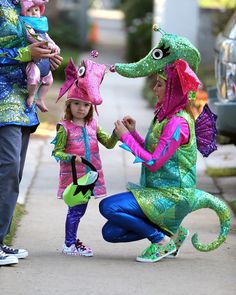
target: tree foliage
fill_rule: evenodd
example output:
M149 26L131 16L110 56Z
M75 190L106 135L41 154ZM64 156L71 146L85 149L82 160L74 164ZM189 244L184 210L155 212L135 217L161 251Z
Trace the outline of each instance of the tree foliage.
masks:
M128 61L131 62L136 61L146 55L151 48L152 40L152 33L153 11L153 0L145 0L147 1L139 0L125 0L122 6L122 10L124 11L125 17L125 24L127 32L127 52L126 56Z

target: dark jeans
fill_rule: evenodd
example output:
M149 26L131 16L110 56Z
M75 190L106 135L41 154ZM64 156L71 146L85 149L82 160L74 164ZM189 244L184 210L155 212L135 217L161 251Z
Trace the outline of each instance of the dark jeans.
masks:
M132 193L130 192L124 192L107 198L102 200L99 207L101 213L108 221L104 226L102 230L103 237L106 241L114 243L121 242L128 242L140 240L145 238L149 239L153 243L158 243L163 239L165 235L157 228L152 224L144 214Z
M2 244L5 237L9 231L12 218L13 214L16 204L19 192L19 184L21 180L25 161L25 159L31 131L30 127L23 127L10 125L6 126L0 127L0 244Z

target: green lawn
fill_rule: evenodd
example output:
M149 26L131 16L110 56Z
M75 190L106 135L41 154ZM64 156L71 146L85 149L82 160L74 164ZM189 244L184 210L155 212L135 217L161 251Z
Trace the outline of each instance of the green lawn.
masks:
M231 9L236 7L236 0L200 0L199 3L200 7L203 8L224 8Z
M236 167L232 167L228 168L207 168L207 169L206 173L211 177L227 177L236 176Z
M10 246L12 243L12 241L17 230L17 228L23 214L25 214L25 211L24 206L17 204L15 210L14 215L12 220L11 229L7 236L6 237L4 241L4 243Z

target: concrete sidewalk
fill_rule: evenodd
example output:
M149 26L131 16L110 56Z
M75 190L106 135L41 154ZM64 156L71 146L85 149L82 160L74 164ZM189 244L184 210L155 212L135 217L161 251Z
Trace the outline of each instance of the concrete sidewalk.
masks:
M37 138L32 138L29 148L23 182L21 186L21 202L24 202L24 196L27 196L26 209L27 213L23 218L13 245L26 247L30 254L28 258L20 261L19 265L0 268L0 289L2 295L30 295L35 294L54 295L101 295L155 295L159 294L172 295L181 295L186 294L195 295L234 295L236 291L235 279L236 267L236 243L235 220L232 216L233 227L225 243L215 251L207 253L198 252L193 247L189 238L184 245L181 254L177 259L164 259L154 264L144 264L135 262L135 258L149 243L145 240L137 242L121 244L111 244L104 241L101 235L101 229L105 221L98 211L99 200L92 199L89 203L88 209L80 224L79 235L82 241L94 249L94 258L76 257L68 257L61 254L64 237L64 222L67 209L63 201L56 199L59 166L51 156L52 146L50 142L52 138L43 139ZM106 75L102 88L103 104L99 109L99 116L100 125L108 132L112 132L114 126L112 122L129 114L137 119L137 128L144 136L153 113L141 96L141 91L143 84L143 79L127 79L111 73ZM101 155L109 195L125 190L127 181L138 182L140 171L140 165L132 163L134 158L131 154L124 151L117 146L112 150L107 150L101 146ZM215 239L219 231L219 220L212 210L203 209L189 215L184 221L184 225L189 228L191 235L195 232L199 232L199 237L202 242L209 242ZM228 179L222 179L218 184L203 173L211 158L204 160L199 154L198 161L198 187L210 192L218 196L223 192L223 198L236 191L234 183L229 192ZM213 164L225 166L226 162L235 167L236 151L235 147L220 147L214 154ZM111 63L119 60L116 51L113 56L104 52L97 62Z
M208 253L202 253L195 250L189 239L183 247L181 255L176 259L165 259L155 264L143 264L135 262L135 258L148 244L147 240L125 244L109 244L102 240L101 229L105 221L98 211L99 200L91 200L86 214L81 223L79 231L81 239L94 249L94 258L76 257L67 257L61 254L64 235L64 221L66 213L66 207L62 201L56 199L58 172L58 164L50 157L52 148L50 144L51 138L47 139L32 138L29 149L24 178L34 176L27 192L26 214L23 218L13 245L26 247L31 255L14 267L0 268L0 276L1 294L7 295L14 294L20 295L43 294L104 294L123 294L152 295L161 293L170 294L200 294L231 295L235 294L236 288L235 284L236 258L235 250L236 246L234 218L232 218L234 228L230 233L225 244L215 251ZM141 97L142 79L130 80L120 77L115 74L108 74L102 88L104 103L99 109L101 126L108 132L112 132L114 120L129 114L137 118L138 124L137 128L144 135L153 114L152 111ZM137 181L139 177L140 166L132 164L133 156L117 147L113 150L106 150L101 146L101 154L109 195L125 190L126 181ZM191 235L197 230L201 241L212 241L218 233L218 219L212 211L203 209L193 213L184 220L184 224L190 229ZM198 186L214 194L219 195L219 187L208 177L204 173L207 162L199 155L198 168ZM220 159L219 155L225 154L220 165L226 165L226 156L232 152L235 160L235 147L230 147L230 151L224 151L225 147L220 147L216 153L214 163L219 164ZM220 184L225 197L228 192L223 180ZM26 189L24 181L21 192ZM230 157L230 164L235 164Z

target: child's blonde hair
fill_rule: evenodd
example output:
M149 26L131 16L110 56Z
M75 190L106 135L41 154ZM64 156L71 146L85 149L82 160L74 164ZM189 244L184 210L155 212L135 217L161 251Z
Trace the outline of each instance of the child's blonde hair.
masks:
M70 106L72 101L71 99L65 102L65 105L64 118L62 119L70 121L73 119L73 115L72 115ZM87 116L84 118L85 122L86 123L87 123L91 122L93 118L94 108L92 104L90 105L90 109Z

